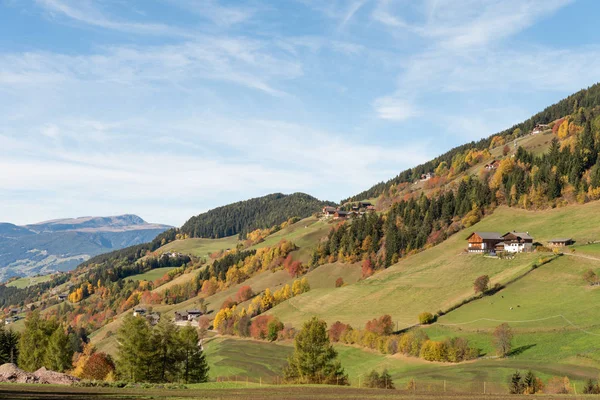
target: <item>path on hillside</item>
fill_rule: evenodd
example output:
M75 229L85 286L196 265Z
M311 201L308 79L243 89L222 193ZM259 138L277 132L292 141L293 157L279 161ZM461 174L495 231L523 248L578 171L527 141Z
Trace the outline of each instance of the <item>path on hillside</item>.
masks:
M583 258L600 262L600 258L595 257L583 254L569 253L563 253L563 255L575 257Z

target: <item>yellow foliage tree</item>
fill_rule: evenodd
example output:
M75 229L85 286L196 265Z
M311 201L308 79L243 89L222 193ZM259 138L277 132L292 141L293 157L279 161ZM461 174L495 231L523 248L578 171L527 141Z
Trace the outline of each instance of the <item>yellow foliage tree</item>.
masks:
M560 140L565 139L569 134L569 123L568 119L565 119L561 124L558 129L557 135Z

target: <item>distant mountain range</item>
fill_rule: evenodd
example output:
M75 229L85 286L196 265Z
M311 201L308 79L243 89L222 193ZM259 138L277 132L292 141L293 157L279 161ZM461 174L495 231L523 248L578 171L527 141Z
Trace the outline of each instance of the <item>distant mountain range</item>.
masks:
M148 223L136 215L123 215L107 217L84 217L52 220L24 226L20 226L9 223L0 223L0 282L14 276L28 276L72 269L82 262L96 255L107 252L150 241L159 234L172 227L167 225Z

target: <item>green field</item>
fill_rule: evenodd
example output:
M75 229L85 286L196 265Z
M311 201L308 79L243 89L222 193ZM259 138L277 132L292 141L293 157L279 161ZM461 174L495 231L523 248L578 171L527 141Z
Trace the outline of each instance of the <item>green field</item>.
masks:
M162 278L165 274L174 269L175 268L169 267L165 267L163 268L158 268L150 270L142 274L134 275L127 278L128 279L135 281L145 280L146 281L153 281L157 279Z
M167 252L173 252L190 255L198 257L207 257L212 253L222 250L232 249L236 247L239 242L237 235L224 238L216 239L195 238L182 240L177 240L167 244L156 251L160 253Z
M44 276L26 277L20 278L13 281L7 284L6 286L11 287L15 287L21 289L34 285L49 281L52 277L52 275L42 275Z

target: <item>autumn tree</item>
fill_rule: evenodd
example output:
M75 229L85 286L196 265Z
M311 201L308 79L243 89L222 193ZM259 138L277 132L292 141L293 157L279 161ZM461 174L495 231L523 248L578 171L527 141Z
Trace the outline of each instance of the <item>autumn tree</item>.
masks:
M236 296L238 303L242 303L246 301L251 299L254 295L253 291L251 287L247 285L244 285L238 289Z
M586 271L583 275L583 279L590 285L596 285L600 284L600 279L596 273L592 270L591 269Z
M288 364L284 369L284 376L287 382L291 382L315 384L329 384L348 385L348 377L345 373L339 361L337 361L337 353L331 344L327 332L327 326L325 322L314 317L303 324L302 330L296 335L294 347L294 352L288 360Z
M102 352L95 352L89 356L83 365L80 377L84 379L97 380L105 380L115 372L115 365L111 356Z
M475 293L484 293L488 291L489 287L489 282L490 280L488 275L482 275L475 279L474 284L474 289Z
M335 287L338 288L344 286L344 281L342 277L340 277L336 279L335 283Z
M506 357L510 353L511 349L511 344L513 336L512 330L507 323L503 323L496 328L493 334L495 347L496 347L497 353L500 357Z
M362 262L362 277L365 278L369 277L373 275L374 271L371 260L368 258Z

